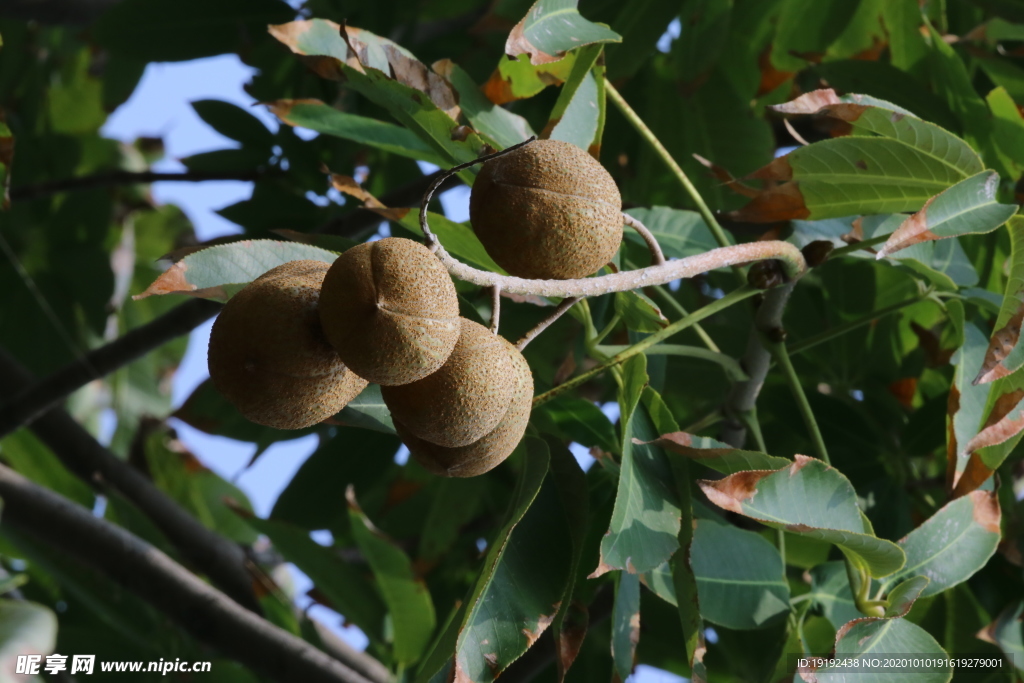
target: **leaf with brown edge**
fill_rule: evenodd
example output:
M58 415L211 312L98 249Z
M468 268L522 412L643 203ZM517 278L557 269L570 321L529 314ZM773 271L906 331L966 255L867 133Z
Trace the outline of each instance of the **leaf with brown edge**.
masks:
M905 562L904 553L897 545L874 535L857 503L857 495L852 485L841 472L818 460L798 454L789 466L776 471L750 471L738 472L718 480L702 480L697 483L713 504L758 521L768 526L835 544L846 554L867 566L874 578L886 576L899 570Z
M936 595L967 580L987 564L998 548L1001 534L1000 529L1001 512L996 492L976 490L964 496L950 501L898 543L907 555L907 563L905 568L881 582L880 589L888 594L897 584L916 577L926 577L930 582L921 588L920 597Z
M1024 430L1024 389L1019 389L998 397L980 432L969 441L963 449L963 454L972 454L985 447L1004 443ZM958 486L959 482L954 480L954 487Z
M920 670L917 674L892 677L888 674L875 674L876 669L852 669L865 673L864 681L915 680L924 683L946 683L952 678L952 666L946 663L945 652L936 640L920 626L900 617L864 617L847 622L836 633L833 659L841 661L861 658L869 654L883 661L887 656L933 658L945 664ZM863 676L850 675L850 667L835 669L842 664L830 662L824 666L814 666L819 662L824 663L833 658L811 658L810 666L799 669L799 677L807 683L828 682L859 679Z
M750 198L755 196L759 193L758 189L744 184L737 179L726 169L697 154L692 154L693 158L710 171L711 175L725 186L742 196Z
M577 0L536 0L527 13L514 27L506 40L505 53L512 58L522 54L529 55L531 64L537 65L558 61L568 52L576 48L596 43L621 42L622 38L606 26L591 22L582 17L577 8Z
M746 470L764 470L775 471L792 464L788 459L768 455L760 452L737 449L708 437L700 437L681 431L662 435L651 443L658 446L671 453L682 455L700 464L727 475Z
M892 234L875 256L879 259L917 243L968 234L981 234L993 231L1006 222L1017 210L1018 206L1001 204L996 201L996 192L999 182L999 175L992 171L984 171L962 181L929 199L919 211L906 219Z
M995 331L990 339L989 344L981 370L974 380L972 384L987 383L1007 376L1024 366L1024 346L1020 342L1022 324L1024 324L1024 290L1018 292L1015 298L1020 302L1016 311L1007 323L1001 328Z
M798 183L789 182L771 187L758 193L748 204L728 214L729 218L738 222L767 223L782 221L807 219L811 217L811 210L807 207L806 202Z
M332 263L337 257L337 253L306 244L269 240L245 240L206 248L189 254L175 263L140 294L133 296L136 301L153 295L174 294L184 294L196 297L226 300L247 284L273 268L293 260L316 260Z
M556 665L559 683L564 681L566 674L578 656L587 632L589 623L589 611L585 603L578 600L573 600L565 612L561 626L554 634L556 646Z
M393 42L368 31L323 20L313 19L269 27L270 33L295 53L321 75L344 81L346 88L356 91L386 110L403 126L414 133L447 163L454 164L473 160L483 152L486 142L478 135L469 132L463 141L451 137L458 124L455 117L459 117L458 95L447 80L418 61L412 53ZM468 183L473 173L467 172Z

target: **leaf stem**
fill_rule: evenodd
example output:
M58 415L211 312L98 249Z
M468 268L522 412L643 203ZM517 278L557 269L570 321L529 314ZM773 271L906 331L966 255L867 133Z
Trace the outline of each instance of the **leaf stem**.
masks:
M721 366L732 379L739 381L747 378L738 361L726 354L688 345L670 344L658 344L646 350L647 355L666 355L687 357L710 361ZM610 357L631 347L623 345L601 345L596 349Z
M799 378L793 366L784 342L776 342L765 339L765 342L771 354L784 373L786 379L797 402L801 415L810 434L818 458L827 464L831 464L824 441L810 405Z
M828 255L829 260L850 254L862 250L867 249L873 246L884 243L891 236L891 232L886 234L877 236L867 239L858 241L833 250Z
M658 332L654 333L624 350L606 362L569 380L534 398L533 407L538 406L583 383L607 369L617 365L700 321L738 302L757 294L760 290L748 285L744 285L698 310L686 317L671 324Z
M857 320L851 321L825 331L789 345L787 348L790 355L795 355L863 326L874 322L892 313L921 301L927 298L928 292L883 308Z
M682 169L664 146L612 84L606 81L605 87L608 95L620 111L639 133L654 149L666 164L697 206L699 211L716 240L722 246L728 246L731 242L725 232L696 188Z
M689 315L688 311L672 296L670 292L666 290L664 285L658 285L651 288L682 317ZM708 334L700 324L694 325L694 330L710 351L717 353L721 353L720 349L714 341Z

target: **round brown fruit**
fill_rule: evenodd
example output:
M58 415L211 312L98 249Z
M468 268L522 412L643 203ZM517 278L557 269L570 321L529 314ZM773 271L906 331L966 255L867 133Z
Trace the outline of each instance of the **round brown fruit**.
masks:
M330 264L318 261L304 260L290 262L270 270L246 286L228 301L214 323L210 337L208 358L210 375L214 385L245 417L256 423L281 429L298 429L314 425L337 413L366 386L367 382L347 369L323 335L317 309L320 287Z
M470 477L482 474L494 468L506 459L520 442L528 424L533 400L533 378L528 364L520 352L509 344L509 351L517 381L511 403L497 426L489 433L469 445L452 448L443 447L417 437L408 431L400 421L393 420L397 433L409 449L412 457L427 470L439 476L454 477Z
M458 341L460 327L457 295L452 280L438 258L421 244L404 238L387 238L358 245L343 253L330 268L324 281L320 299L320 316L325 334L346 365L364 379L385 386L406 384L420 379L434 372L444 364Z
M622 240L623 226L620 195L614 180L601 164L574 144L553 140L539 140L484 164L472 188L470 214L473 229L494 261L512 275L537 279L576 279L593 274L613 258Z
M443 366L435 372L420 380L399 386L382 387L381 392L394 420L402 423L408 432L423 440L445 447L456 447L469 445L491 432L506 414L519 379L509 352L516 350L506 340L479 324L463 318L458 342Z

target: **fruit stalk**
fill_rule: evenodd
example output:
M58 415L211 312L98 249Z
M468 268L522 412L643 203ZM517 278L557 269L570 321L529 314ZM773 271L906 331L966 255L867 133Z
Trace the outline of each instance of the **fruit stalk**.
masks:
M645 241L651 253L652 265L659 265L664 264L666 260L663 252L653 233L638 219L628 214L622 213L624 223L635 230Z
M451 275L468 282L487 287L500 287L503 291L514 294L567 298L595 296L667 283L677 279L689 278L720 268L776 258L781 262L786 278L791 281L799 278L807 269L803 255L794 245L780 241L763 241L717 248L704 253L640 269L587 278L558 280L527 279L479 270L458 261L447 252L429 226L427 208L437 188L450 176L464 169L510 152L532 142L534 137L526 141L503 150L454 167L439 175L427 190L421 201L420 226L429 248L441 261Z

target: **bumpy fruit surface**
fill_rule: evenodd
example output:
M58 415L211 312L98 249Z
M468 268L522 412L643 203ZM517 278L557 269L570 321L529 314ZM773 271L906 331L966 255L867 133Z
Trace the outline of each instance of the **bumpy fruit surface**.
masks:
M525 359L518 350L509 344L509 352L516 378L516 384L511 403L498 424L492 431L473 443L464 446L452 448L444 447L419 438L408 431L399 420L394 421L397 433L409 449L412 456L427 470L440 476L453 477L470 477L482 474L496 467L510 455L521 440L528 424L532 405L534 387L532 373Z
M317 261L305 260L290 262L269 271L246 286L228 301L213 325L209 346L209 370L214 386L246 417L256 423L282 429L299 429L318 423L338 412L368 384L346 367L323 335L317 309L320 287L330 264Z
M596 272L613 258L622 240L621 198L614 180L599 162L574 144L553 140L539 140L484 164L473 186L470 204L470 215L473 228L493 260L512 275L537 279L569 279L585 277Z
M511 344L478 323L461 318L461 333L457 344L445 363L439 370L418 381L399 386L382 387L381 392L394 420L401 422L407 431L421 439L444 447L456 447L469 445L491 432L507 412L519 379L510 354Z
M386 386L406 384L430 375L443 365L457 343L460 330L458 300L454 285L444 266L425 246L411 240L399 238L387 238L353 247L340 256L331 267L324 281L320 299L320 316L325 334L345 364L364 379Z

